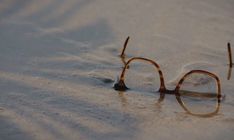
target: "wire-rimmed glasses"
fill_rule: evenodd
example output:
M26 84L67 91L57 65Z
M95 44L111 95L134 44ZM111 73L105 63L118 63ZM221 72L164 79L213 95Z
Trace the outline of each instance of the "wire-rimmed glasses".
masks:
M164 98L166 94L174 94L178 102L187 113L194 115L204 117L208 117L218 113L220 107L220 103L223 96L221 94L221 87L219 78L214 74L210 72L203 70L193 70L186 73L179 81L173 91L166 88L164 80L163 72L161 70L159 65L154 61L150 59L142 57L135 57L131 58L127 61L125 61L125 52L127 44L129 40L129 36L125 42L121 55L120 55L124 64L121 74L118 81L114 84L114 89L120 91L125 91L130 89L133 90L138 88L138 90L144 90L145 87L147 91L154 89L154 91L158 91L160 94L159 101L161 102ZM158 82L155 82L156 77L158 77ZM149 72L149 68L147 67L151 67L151 71ZM150 86L152 88L146 88Z

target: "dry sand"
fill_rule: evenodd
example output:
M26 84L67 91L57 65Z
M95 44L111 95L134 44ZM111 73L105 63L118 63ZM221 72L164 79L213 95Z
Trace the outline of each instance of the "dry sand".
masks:
M150 0L146 1L138 0L65 0L41 0L36 1L24 0L0 0L0 91L0 140L90 140L118 139L125 140L153 140L157 139L166 140L188 139L193 140L203 139L210 140L234 140L234 75L227 81L228 63L226 44L229 40L234 45L234 0ZM187 114L177 102L174 96L168 94L162 104L156 104L157 93L130 92L120 93L112 89L114 81L121 71L122 63L118 56L126 36L131 36L129 46L126 51L129 57L134 56L142 56L153 59L159 63L164 74L167 87L173 88L176 80L184 73L192 69L199 69L208 70L218 75L221 80L222 94L226 94L226 100L221 103L221 109L217 115L209 118L201 118Z

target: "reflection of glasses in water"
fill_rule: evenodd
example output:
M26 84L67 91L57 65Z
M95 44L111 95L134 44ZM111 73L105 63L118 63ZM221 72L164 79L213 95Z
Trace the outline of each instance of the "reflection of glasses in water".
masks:
M190 114L203 117L208 117L214 115L219 111L221 99L222 98L219 78L214 74L207 71L201 70L193 70L185 74L179 81L176 86L174 90L170 90L165 87L164 77L159 65L154 61L147 58L139 57L135 57L131 58L127 61L125 61L125 54L124 54L127 44L129 40L129 36L125 41L121 56L123 63L124 61L124 66L119 79L114 86L114 90L125 91L129 89L133 90L142 91L158 90L160 94L159 101L160 103L164 98L166 94L174 94L177 100L184 110ZM158 73L154 74L156 70ZM158 85L157 89L154 88Z

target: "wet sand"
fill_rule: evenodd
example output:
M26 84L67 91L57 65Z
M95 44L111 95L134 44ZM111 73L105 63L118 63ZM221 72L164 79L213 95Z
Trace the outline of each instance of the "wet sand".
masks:
M115 1L101 0L97 1L85 0L74 0L60 1L51 0L29 1L3 0L0 5L0 87L1 91L0 98L0 140L14 140L18 139L31 140L62 140L93 139L97 140L110 139L122 139L147 140L160 139L164 140L173 139L183 139L232 140L234 136L234 83L233 70L229 70L228 64L227 41L234 45L234 2L229 0L195 0L166 0L162 1L156 0L142 1L136 0L122 1L124 0ZM221 93L227 97L221 104L220 111L213 117L203 118L187 114L178 103L174 95L167 95L161 104L157 103L158 93L135 91L119 92L113 89L114 82L121 72L123 64L119 56L126 36L131 36L126 51L126 59L136 56L150 58L159 64L164 74L166 87L170 89L175 88L177 81L187 72L193 69L200 69L209 71L216 74L221 79ZM228 73L232 72L231 79L227 81Z

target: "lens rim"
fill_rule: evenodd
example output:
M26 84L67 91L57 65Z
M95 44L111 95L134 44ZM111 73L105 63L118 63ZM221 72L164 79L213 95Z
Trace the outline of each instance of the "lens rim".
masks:
M127 70L129 66L132 61L141 61L154 65L156 69L158 72L160 79L160 88L158 90L159 92L164 91L165 91L166 88L165 87L163 74L161 70L159 65L154 61L146 58L140 57L134 57L130 59L129 59L125 65L121 73L120 79L118 83L122 83L117 85L121 87L122 88L118 88L123 91L124 91L128 89L128 88L125 83L124 80L125 82L125 76L126 70Z
M192 115L203 117L209 117L214 115L217 114L220 108L221 96L221 87L219 78L214 74L204 70L193 70L189 72L184 75L180 80L177 85L175 89L175 95L178 102L186 112ZM180 95L179 91L181 87L181 86L186 78L187 77L192 74L194 74L195 73L204 74L209 76L215 79L216 80L217 92L217 98L216 107L214 111L213 112L205 113L207 114L198 113L194 113L187 108L185 104L182 100L181 97L181 93Z

